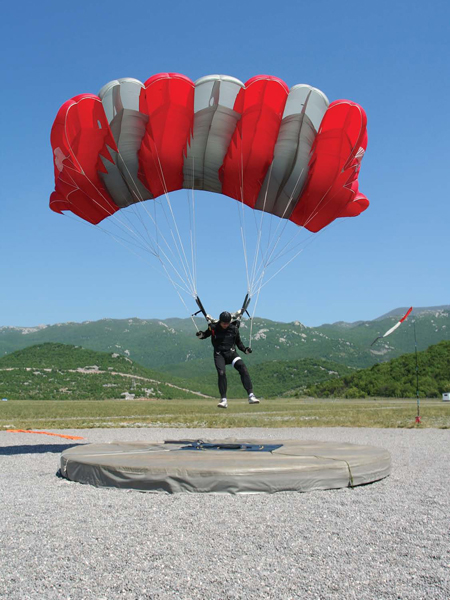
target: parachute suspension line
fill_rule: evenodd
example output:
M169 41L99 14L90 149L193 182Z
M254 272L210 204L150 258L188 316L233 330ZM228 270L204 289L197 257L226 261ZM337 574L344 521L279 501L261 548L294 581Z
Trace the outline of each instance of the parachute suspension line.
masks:
M99 225L100 224L95 225L90 222L86 213L82 211L77 208L77 212L78 212L83 223L89 226L94 227L110 237L123 246L127 248L130 246L134 246L143 251L157 257L157 252L147 244L144 246L140 244L123 237L104 228ZM76 222L80 222L78 218L72 217L64 211L63 216ZM140 255L130 249L130 251L138 256ZM73 203L68 199L68 203L73 205ZM147 262L144 258L143 260Z
M120 157L125 166L129 175L135 186L143 207L145 211L152 221L155 227L156 243L159 252L157 257L162 265L167 276L173 285L177 285L170 276L167 269L162 260L160 254L161 253L185 286L187 282L189 289L183 288L189 295L194 295L195 291L195 283L188 276L182 260L178 246L171 230L172 236L175 246L177 249L180 261L188 280L184 280L167 255L162 249L159 243L158 236L160 235L169 250L175 258L175 256L171 247L162 233L158 225L156 213L156 200L154 204L154 218L151 214L144 203L144 200L135 181L126 164L119 152ZM182 247L183 247L174 215L171 206L161 162L157 153L160 172L160 177L171 212L172 216ZM138 210L134 211L148 233L146 226ZM167 222L168 220L163 207L162 207Z
M255 222L257 233L257 242L250 281L250 288L252 291L255 281L257 264L260 251L262 233L263 229L263 223L268 193L273 167L273 161L270 167L268 181L265 192L263 205L259 228L256 221L256 214L254 214L255 218Z
M279 244L282 237L289 221L285 217L288 210L290 206L293 201L295 190L297 186L301 176L300 174L293 191L291 195L279 222L278 221L277 226L273 235L274 239L278 232L278 237L274 240L270 238L268 245L268 249L262 261L260 268L261 273L258 279L264 279L267 268L270 264L270 260Z
M95 204L100 208L106 212L106 216L111 217L112 222L131 236L136 238L145 244L149 246L151 254L158 258L163 266L165 272L172 284L187 292L189 295L193 295L192 291L192 287L189 280L185 281L173 264L162 249L158 242L157 244L158 252L145 239L140 232L136 232L127 216L126 220L130 223L130 227L118 217L115 212L109 211L97 201L93 199ZM162 252L164 256L185 287L182 287L175 283L169 275L166 267L163 263L160 256L160 252ZM105 199L108 203L108 199L104 195L86 175L83 169L82 171L86 178L97 191L101 197ZM118 242L118 237L103 228L99 228L109 235ZM158 228L156 221L155 225L158 230ZM166 241L166 245L170 248L170 247ZM167 187L165 191L167 196ZM165 180L163 184L165 187Z
M256 293L256 297L251 317L250 318L250 326L249 343L249 347L251 347L252 343L253 319L254 320L255 315L261 289L262 288L259 288Z
M156 245L155 256L160 259L161 253L166 259L183 283L185 283L183 279L166 254L161 248L158 237L159 229L157 225L156 220L151 214L144 202L144 200L136 183L124 160L119 150L119 155L132 181L136 188L135 196L138 197L139 203L143 208L143 209L153 223L155 228L155 237L153 238L149 231L140 211L137 204L132 204L130 207L134 214L141 224L146 233L150 243ZM165 237L161 234L162 239L174 258L175 256L172 249L168 243ZM154 203L154 211L156 208L156 200Z
M301 245L308 245L308 242L318 235L312 233L305 239L301 240L297 243L294 242L301 234L301 230L299 230L288 240L275 256L269 258L267 265L268 267L278 261L279 259L293 251L296 248ZM292 247L288 247L292 245Z
M188 287L190 288L190 295L192 295L192 282L189 276L184 262L183 261L183 256L175 236L164 206L161 202L157 201L155 204L155 224L161 236L165 241L166 245L170 248L171 253L176 259L180 264L181 268L184 272L184 278ZM177 256L174 252L172 246L167 241L160 230L159 226L157 223L157 208L158 204L161 209L163 213L166 222L170 230L171 238L173 242L173 246L177 252Z
M192 211L191 208L191 204L189 201L189 192L188 195L188 204L190 211L190 229L191 249L192 271L193 275L194 291L197 296L197 258L196 235L196 225L195 202L195 158L193 155L192 160L193 173L192 184Z
M255 281L256 273L256 269L259 252L261 241L262 233L262 229L261 229L257 231L257 240L254 257L252 270L251 272L249 288L249 292L253 293L253 290Z
M113 217L115 224L119 223L122 227L127 229L132 234L136 237L142 237L140 232L135 232L131 223L126 215L125 216L130 226L129 228L122 220L118 218L116 214L108 211L105 207L101 206L95 199L93 199L95 204L105 211L107 213L106 217L107 216ZM72 153L79 168L86 178L97 191L101 196L103 198L108 201L103 194L86 175L84 170L76 157L75 153ZM68 137L66 131L66 139L70 139ZM69 145L70 149L72 150L70 143ZM146 243L145 239L141 240ZM118 153L120 157L120 152L118 152ZM73 182L76 188L75 182ZM124 164L123 158L121 157ZM155 250L152 248L153 252Z
M151 215L144 203L144 199L135 180L135 179L130 171L126 162L122 156L120 150L118 150L118 155L122 162L127 172L129 177L135 188L135 190L129 188L131 192L138 201L139 204L142 205L144 210L151 219ZM156 242L157 249L159 246L158 240L152 240L152 236L149 231L144 219L142 218L141 211L137 209L137 205L133 203L130 206L134 214L141 224L146 233L148 238L151 243ZM157 229L156 232L157 235Z
M324 194L313 209L311 211L303 226L305 228L318 213L319 208L331 188L331 186ZM294 250L299 244L287 249L290 244L292 244L295 238L298 237L298 232L292 239L287 242L283 248L274 258L272 262L274 262L283 256ZM305 247L320 235L324 232L323 228L318 234L311 234L308 238L300 243L301 244L305 243ZM334 197L330 197L323 205L323 207L327 206L331 202ZM327 226L327 229L329 229L337 224L336 220Z
M143 261L154 270L158 272L154 265L143 257L143 256L132 250L129 246L129 242L125 243L116 235L104 228L98 225L95 226L87 220L83 219L83 222L88 226L95 227L105 234L112 238L115 242L124 247L133 254ZM179 290L181 290L189 294L189 290L186 288L181 286L174 281L163 262L157 254L155 254L163 268L165 274L173 286L176 292L187 311L190 315L190 312ZM63 213L65 217L78 222L78 219L67 214ZM191 318L198 332L198 328L192 316Z
M330 186L323 195L317 203L315 207L311 210L310 214L306 220L304 226L308 225L311 220L318 214L318 211L322 204L324 199L330 190L332 186ZM326 206L331 201L333 197L332 197L328 199L328 201L323 205Z
M160 230L157 221L157 201L155 200L153 204L153 209L154 215L151 215L148 210L144 207L147 213L151 219L155 227L155 232L156 240L158 251L157 257L163 267L165 273L170 282L175 286L176 284L168 273L166 268L162 260L161 255L162 254L167 262L171 267L183 283L185 287L181 288L190 296L191 292L188 288L187 284L185 280L182 276L169 258L164 251L160 245L158 237L161 236L167 247L171 253L175 260L177 260L177 258L173 251L173 250Z
M153 204L154 216L148 211L144 204L143 205L144 209L153 223L155 227L155 234L156 238L155 241L158 251L156 255L161 260L161 253L167 262L171 267L177 275L183 282L187 287L191 287L188 283L183 277L180 273L178 268L176 268L172 261L167 254L163 249L159 241L159 236L161 237L167 248L175 260L179 260L179 256L177 257L174 252L171 246L167 241L165 236L161 232L157 222L157 216L156 212L157 208L157 201L155 200ZM190 291L186 292L190 295L193 293Z
M134 231L132 224L128 225L118 217L116 213L109 210L104 206L103 206L96 200L92 198L94 204L98 206L100 209L106 213L104 218L109 217L111 218L111 222L114 224L125 233L141 241L146 245L148 244L143 236ZM107 203L109 201L104 195L86 175L84 171L82 170L83 173L92 186ZM76 189L78 187L73 179L71 178L73 184ZM150 246L152 254L156 251ZM126 217L128 221L130 220Z
M316 239L323 234L324 230L322 230L317 233L311 233L306 239L302 240L288 248L292 244L294 244L294 240L298 237L298 234L294 235L285 245L269 264L275 263L279 259L293 251L300 246L303 246L303 250L312 243ZM336 225L335 221L327 226L327 231Z
M322 229L322 230L315 234L311 233L311 235L307 238L286 252L282 253L280 252L269 264L269 265L273 263L282 256L287 254L292 251L300 245L304 244L289 260L264 283L262 281L263 277L260 275L259 282L259 286L256 291L257 293L292 262L298 256L311 244L317 240L319 236L323 235L326 229ZM336 221L327 226L326 230L329 231L333 227L337 225ZM294 238L292 238L286 245L291 244Z
M190 190L186 190L187 197L187 201L189 212L189 226L190 248L190 255L192 275L193 291L196 296L197 294L196 279L196 275L194 255L194 246L193 223L193 207L191 206L192 202L190 192Z
M245 266L246 270L247 288L247 292L250 296L250 286L249 271L246 239L245 230L244 193L244 177L243 154L243 146L242 127L240 133L241 144L240 161L241 163L240 174L241 210L238 210L240 221L241 236L243 248Z
M144 262L154 270L160 273L162 273L157 270L152 262L150 262L144 257L130 248L130 242L124 239L104 228L98 225L94 225L87 220L83 219L82 218L82 222L88 226L94 227L112 239L117 243L125 248ZM185 292L189 294L189 290L186 288L181 286L169 278L171 280L172 284ZM71 216L63 212L63 216L74 221L79 222L77 218ZM144 250L148 252L147 249L140 246L137 247ZM152 255L159 259L157 253Z
M194 315L190 313L190 312L189 310L190 316L190 317L196 330L196 331L200 331L200 330L196 322L195 323Z
M263 287L264 287L274 278L282 271L299 255L303 252L304 248L302 248L292 257L277 271L267 280L263 283L263 276L265 273L261 276L259 283L259 287L255 290L258 295L259 293Z
M192 296L192 287L191 282L188 276L177 244L174 239L174 245L178 252L178 258L174 253L172 246L168 242L166 238L162 233L158 225L156 209L157 200L155 198L154 207L154 216L148 211L141 195L141 201L143 208L154 224L156 238L155 242L158 249L158 257L161 262L161 253L165 259L180 279L188 289L187 293ZM179 271L163 250L159 241L160 236L175 260L179 260L185 273L186 279L182 277ZM158 156L160 180L163 186L165 194L168 195L166 184L160 161ZM160 204L163 209L165 215L164 207ZM173 238L173 233L171 229L172 236ZM130 173L131 178L134 180ZM137 214L138 210L134 213ZM175 221L174 216L173 219Z
M165 198L172 218L179 244L181 248L181 253L179 247L172 232L171 231L177 250L180 255L180 259L191 290L191 294L195 299L195 286L192 275L186 255L186 254L177 223L173 210L168 191L159 155L156 148L156 152L163 185Z
M153 240L151 235L140 212L137 208L137 204L132 204L129 206L145 230L150 241L155 243L158 251L155 251L155 256L159 258L160 246L158 239L158 228L155 220L147 208L144 202L144 199L133 176L128 167L119 150L118 154L130 178L136 189L134 192L130 190L138 200L140 205L142 205L143 209L155 226L155 233L156 239ZM161 236L167 247L173 256L173 251L167 242L164 236Z
M180 293L178 288L183 289L188 293L190 293L188 289L182 287L174 281L169 272L166 266L162 260L159 253L155 255L158 259L165 273L169 280L172 284L175 290L186 309L188 313L190 312L184 300L184 299ZM159 165L160 163L161 172L164 182L163 184L165 189L165 194L168 200L171 209L170 201L168 198L167 188L165 184L164 176L162 170L161 164L158 156ZM186 283L180 275L177 270L173 265L163 251L164 256L168 261L171 266L180 278L183 283ZM102 228L100 229L113 237L117 241L113 234ZM126 228L130 230L130 232L136 235L133 230L125 225ZM171 210L172 214L175 224L176 224L172 209ZM111 216L115 217L115 213L111 213ZM161 251L159 244L158 244L157 248ZM100 190L97 191L104 197ZM155 225L157 229L159 229L155 221ZM91 181L90 183L94 186L94 185ZM116 219L120 222L120 219Z
M256 273L253 281L252 292L254 292L256 285L261 283L265 276L267 269L273 261L270 260L279 244L288 224L288 219L285 218L288 211L293 201L298 184L303 173L303 169L297 179L297 180L288 202L279 220L272 237L269 235L266 252L262 258L260 266L258 268L258 277L256 277ZM281 230L275 240L274 239L280 229L281 227ZM298 231L297 233L294 235L298 235Z
M166 273L181 301L185 307L188 313L190 313L189 309L188 308L184 299L180 293L178 289L179 286L174 282L166 268L166 267L162 261L161 262L161 263Z
M274 263L283 256L285 256L300 246L302 246L299 250L278 269L264 284L263 281L265 272L262 273L256 283L258 283L257 291L260 290L282 271L313 242L321 235L325 232L322 230L316 234L312 234L307 238L285 252L281 251L267 264L267 267ZM296 234L292 239L287 242L286 247L293 242L293 239L299 234ZM332 223L327 228L328 230L337 223Z
M288 221L285 217L294 197L296 189L303 173L303 169L299 175L299 176L286 206L274 232L272 237L275 237L283 222L282 228L275 241L271 239L268 241L266 254L262 258L261 264L259 266L253 282L252 293L253 295L255 293L254 286L258 283L259 286L265 276L267 268L270 264L270 260L277 247L286 228Z
M155 255L158 260L163 267L165 273L169 280L176 289L177 292L180 296L178 289L183 290L184 292L189 294L189 290L184 286L182 286L174 281L169 275L166 267L158 255ZM126 248L131 252L146 262L152 269L156 270L154 266L150 262L146 260L140 255L129 248L126 244L122 243L110 232L102 228L101 227L101 231L109 235L117 242ZM182 279L180 280L184 283Z
M190 290L186 290L189 295L194 295L195 291L195 285L190 274L189 267L187 271L180 250L168 220L163 206L160 204L162 208L170 229L174 245L178 253L178 258L176 257L172 248L158 226L156 211L156 205L157 201L154 202L154 216L150 213L145 204L136 182L119 151L119 155L136 189L135 196L138 196L143 209L151 220L155 228L155 237L154 242L158 251L156 255L162 264L161 254L183 283ZM163 171L159 156L158 157L160 180L162 184L172 216L173 222L176 228L179 240L184 254L184 249L170 201ZM183 278L180 273L161 246L158 238L160 237L174 258L180 262L185 274L186 279ZM152 238L136 205L132 204L132 210L138 219L147 233L150 241Z
M243 247L244 257L245 266L246 270L247 288L247 292L250 293L250 283L249 279L248 262L247 256L246 241L244 226L242 219L240 228L241 232L241 238ZM239 214L241 217L241 214L238 207Z
M312 234L305 239L294 245L294 240L297 239L301 232L300 228L285 244L279 252L273 256L276 249L277 248L287 224L287 218L282 229L270 253L264 262L264 268L255 283L259 284L256 290L260 290L291 263L298 255L302 253L304 249L318 237L317 234ZM269 266L296 249L300 245L304 246L296 253L263 284L266 270ZM329 188L311 211L302 228L307 226L310 221L316 216L319 208L327 194L331 188ZM283 214L281 218L283 220L292 201L295 193L295 190L303 173L303 169L297 180L296 185ZM333 198L329 198L324 206L326 206ZM275 235L280 226L279 222L275 231ZM253 288L253 294L256 292ZM323 230L319 233L323 234Z
M189 287L177 268L167 254L160 245L158 239L154 239L153 242L157 243L156 244L156 249L151 246L152 248L151 254L157 258L163 265L161 255L163 256L165 260L172 269L181 282L182 282L183 286L179 286L179 284L176 284L188 294L191 295L191 291L187 288ZM114 234L105 229L98 226L102 231L109 234L114 238ZM162 237L168 248L173 254L173 252L170 246L167 242L164 236ZM134 210L134 205L133 210L134 214L139 215L141 222L142 220L141 214L140 216L138 211ZM153 218L146 208L144 208L152 221ZM157 226L156 221L154 221L155 225L156 232L160 231ZM150 239L150 244L152 241L152 239L149 233ZM131 241L126 243L132 243Z
M159 241L159 236L161 237L164 243L176 261L177 258L172 248L160 230L157 221L156 211L157 207L157 203L155 200L154 205L154 216L148 211L147 207L143 204L144 209L155 226L155 241L158 252L154 255L162 262L162 256L177 276L184 284L186 292L190 295L192 295L191 287L179 271L179 270L162 247ZM139 214L139 211L135 212Z

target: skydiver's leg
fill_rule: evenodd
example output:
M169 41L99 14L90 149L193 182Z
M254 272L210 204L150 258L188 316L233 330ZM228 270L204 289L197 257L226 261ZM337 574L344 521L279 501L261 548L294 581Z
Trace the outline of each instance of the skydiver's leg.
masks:
M214 352L214 360L218 375L218 384L220 396L222 399L226 398L227 388L226 368L226 364L224 356L220 353Z
M241 379L242 384L249 396L253 393L253 388L250 376L247 368L245 364L242 359L237 355L233 360L232 364L233 364L234 368L239 372Z

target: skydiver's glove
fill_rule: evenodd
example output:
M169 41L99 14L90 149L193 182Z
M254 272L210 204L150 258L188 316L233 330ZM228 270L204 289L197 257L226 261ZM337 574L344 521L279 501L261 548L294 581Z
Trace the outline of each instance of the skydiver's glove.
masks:
M202 331L197 331L196 334L196 336L200 338L201 339L203 339L204 335Z
M252 348L248 347L246 348L245 349L245 354L251 354L252 352Z

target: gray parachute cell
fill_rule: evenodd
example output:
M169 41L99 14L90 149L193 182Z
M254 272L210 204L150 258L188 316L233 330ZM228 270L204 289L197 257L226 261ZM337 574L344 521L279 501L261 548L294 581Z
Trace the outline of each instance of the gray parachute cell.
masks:
M329 104L327 97L319 90L308 85L300 84L291 88L287 100L271 166L268 171L258 197L255 207L283 218L289 218L302 191L308 174L308 167L312 145L319 129L320 124Z
M100 90L99 94L115 141L119 151L108 148L115 164L102 157L103 164L108 172L107 174L101 173L102 180L115 203L122 208L143 200L152 199L152 195L140 181L138 177L138 152L144 135L148 117L139 111L139 98L143 83L133 78L122 78L108 83Z

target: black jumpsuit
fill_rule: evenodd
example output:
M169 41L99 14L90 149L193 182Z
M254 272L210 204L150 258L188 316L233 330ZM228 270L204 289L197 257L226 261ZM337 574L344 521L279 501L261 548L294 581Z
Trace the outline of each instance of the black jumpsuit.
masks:
M244 387L249 395L253 392L253 386L246 365L236 351L236 346L244 353L246 349L241 340L239 333L239 321L232 321L226 329L222 328L220 323L214 323L210 325L207 331L201 333L201 340L210 337L214 348L214 360L218 375L218 385L221 398L225 398L227 390L226 365L232 364L239 373Z

